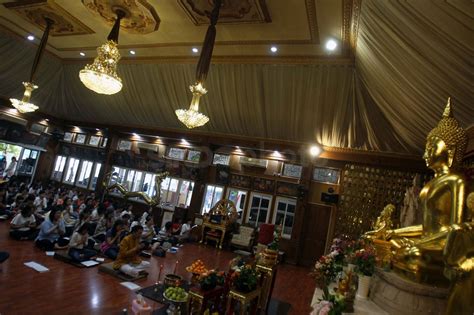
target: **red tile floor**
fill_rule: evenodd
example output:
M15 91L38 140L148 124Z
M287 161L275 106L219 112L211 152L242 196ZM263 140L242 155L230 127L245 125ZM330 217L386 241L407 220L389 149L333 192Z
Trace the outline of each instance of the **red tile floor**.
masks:
M97 267L89 268L78 268L52 258L34 247L32 241L15 241L8 237L8 222L0 222L0 251L8 251L12 257L0 266L0 314L4 315L15 314L119 314L122 309L130 306L135 294L120 284L120 280L106 274L98 273ZM189 265L196 259L202 259L207 266L227 270L228 262L236 255L231 252L197 244L186 244L175 254L167 254L166 258L153 257L149 259L151 265L149 278L135 282L143 288L154 284L157 278L160 263L164 265L163 274L172 272L178 259L177 273L185 277L190 277L184 268ZM309 275L310 269L297 266L282 264L279 268L273 293L273 298L292 304L290 314L295 315L309 314L311 310L310 304L315 286L314 282ZM25 266L24 262L35 261L47 267L51 271L44 273L39 273ZM161 305L154 303L155 309Z

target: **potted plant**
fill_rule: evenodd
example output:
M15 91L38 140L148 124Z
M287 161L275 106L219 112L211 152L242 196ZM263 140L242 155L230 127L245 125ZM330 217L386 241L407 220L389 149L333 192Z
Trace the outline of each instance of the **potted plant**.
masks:
M200 275L199 280L199 284L202 290L210 290L214 289L217 285L223 285L224 283L224 272L218 272L214 270L212 270L207 272Z
M374 272L375 271L376 257L374 248L370 245L366 245L365 247L355 251L354 256L354 263L356 266L356 271L359 275L357 296L358 298L367 299L369 291L371 279Z
M250 292L256 289L258 282L258 273L253 267L249 265L245 265L245 266L235 271L232 275L232 281L233 285L237 290L241 292L246 293Z

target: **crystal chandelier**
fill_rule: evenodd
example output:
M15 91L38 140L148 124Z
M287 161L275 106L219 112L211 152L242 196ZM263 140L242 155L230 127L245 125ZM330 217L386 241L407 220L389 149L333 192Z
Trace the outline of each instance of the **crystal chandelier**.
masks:
M190 129L202 126L208 122L209 118L205 115L199 112L199 101L201 96L207 93L207 90L203 87L201 83L197 83L189 87L193 95L191 103L189 109L179 109L175 111L178 118L186 127Z
M121 57L117 45L121 19L126 15L122 10L116 10L117 18L109 35L106 43L97 48L97 56L92 64L86 65L84 69L80 71L79 76L80 80L87 88L96 92L96 93L110 95L117 93L122 89L122 83L121 79L117 74L117 64Z
M39 45L35 58L31 72L30 77L28 82L23 82L25 89L23 96L21 100L13 98L10 98L13 107L17 109L21 113L27 113L36 111L40 107L30 102L31 96L33 91L39 87L33 83L33 80L38 66L48 39L50 29L53 23L51 19L45 17L46 27Z
M207 30L196 71L196 83L190 86L190 89L193 95L189 109L179 109L175 111L177 117L187 128L191 129L205 125L210 120L207 116L199 112L199 102L201 97L208 92L203 86L203 84L207 76L209 70L216 33L215 25L217 24L218 17L221 4L221 0L215 0L213 9L210 18L210 24Z

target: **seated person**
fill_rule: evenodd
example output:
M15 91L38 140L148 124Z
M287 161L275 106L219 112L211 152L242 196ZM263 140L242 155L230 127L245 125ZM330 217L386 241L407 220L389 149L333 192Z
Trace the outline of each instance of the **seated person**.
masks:
M10 236L17 240L25 240L23 239L33 240L36 236L36 221L35 217L32 213L32 207L26 204L23 204L19 213L15 216L11 222Z
M145 245L140 244L141 236L143 232L143 227L140 225L136 225L131 229L131 233L123 239L120 243L120 249L116 260L113 265L113 268L122 272L128 275L135 277L141 273L145 272L144 269L148 267L150 263L142 260L139 256L139 254Z
M91 214L88 210L83 210L79 215L79 219L76 223L74 227L74 232L76 232L79 228L80 227L85 223L89 223Z
M192 224L191 220L189 220L181 226L181 232L180 230L179 240L183 242L189 240L190 236L191 228L191 224Z
M88 231L89 227L88 223L84 223L79 227L77 231L75 231L71 237L69 244L69 249L68 254L74 261L79 262L85 261L97 255L97 252L94 250L85 248L88 242Z
M97 242L101 242L105 241L107 231L113 226L113 213L108 212L101 216L101 217L98 222L94 232L93 237Z
M165 223L165 224L159 232L160 235L167 237L171 237L172 233L172 222L169 221Z
M153 243L153 239L156 235L154 227L154 222L152 216L147 216L145 220L145 224L143 227L143 232L141 238L141 242L144 243L146 248L147 248Z
M119 220L116 220L113 226L106 234L106 239L101 245L101 252L111 259L116 260L119 250L119 245L122 239L126 233L123 221Z
M35 242L38 247L43 250L50 251L57 249L66 249L67 247L68 241L61 237L65 234L65 226L63 221L61 217L61 209L56 206L50 211L48 216L43 222L40 227L40 230Z
M175 236L173 236L172 221L171 223L170 221L166 223L160 231L159 233L163 238L161 241L162 244L160 245L164 245L164 243L169 243L172 245L170 246L165 246L163 247L167 249L172 246L176 246L178 243L178 238Z

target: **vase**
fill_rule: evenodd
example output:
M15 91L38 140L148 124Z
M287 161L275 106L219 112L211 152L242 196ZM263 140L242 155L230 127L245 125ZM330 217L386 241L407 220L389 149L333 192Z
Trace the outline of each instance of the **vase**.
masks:
M370 286L371 281L372 277L371 276L359 275L358 284L358 288L356 297L360 299L367 299L368 297Z

